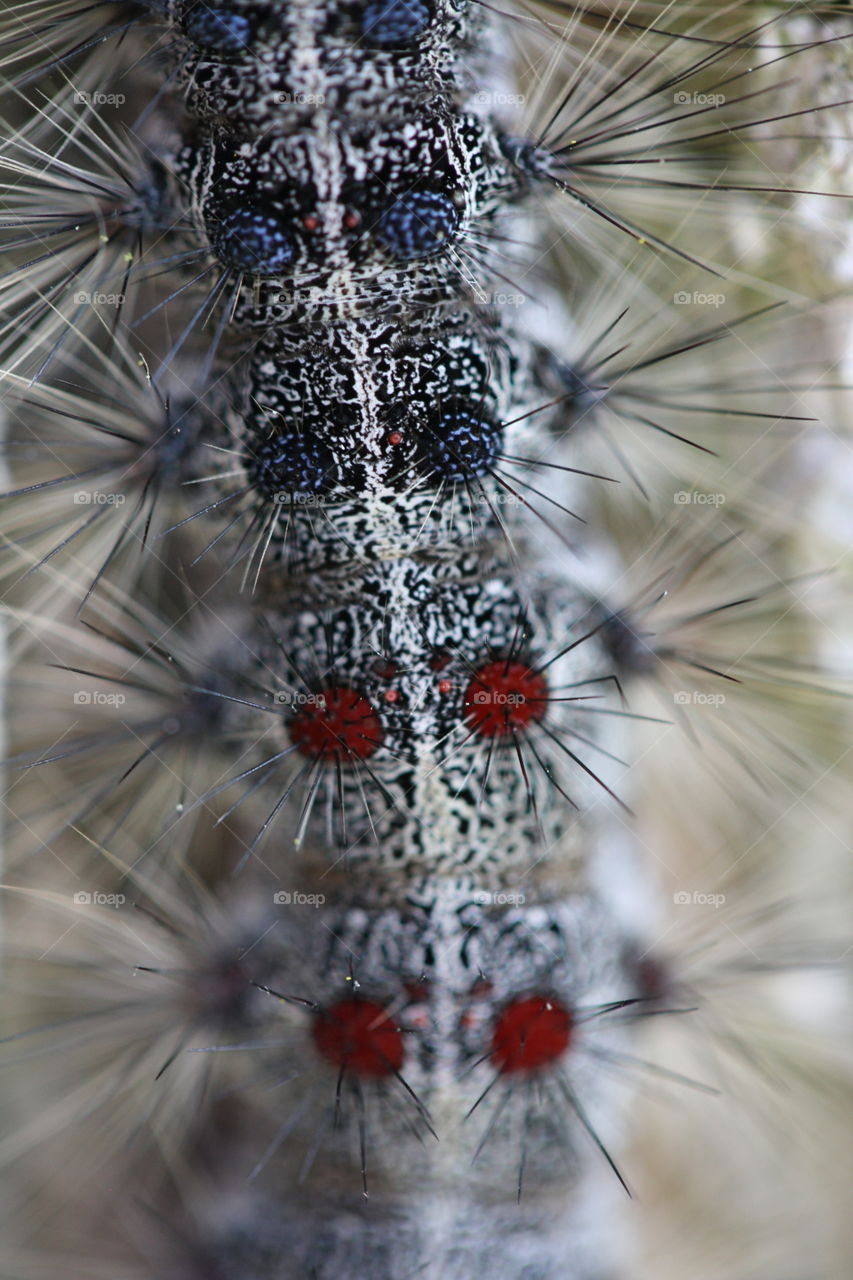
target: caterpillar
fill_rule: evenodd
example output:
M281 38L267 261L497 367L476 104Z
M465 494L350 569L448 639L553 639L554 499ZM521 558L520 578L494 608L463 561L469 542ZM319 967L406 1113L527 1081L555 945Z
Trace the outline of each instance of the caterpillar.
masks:
M20 1L2 22L0 364L4 419L2 602L7 651L5 978L0 1060L9 1099L0 1150L8 1206L0 1275L19 1280L64 1273L113 1280L470 1277L484 1265L505 1280L638 1280L650 1274L725 1280L843 1280L851 1255L837 1169L849 1170L849 935L845 823L849 714L845 499L848 485L850 17L848 4L484 3L473 0Z

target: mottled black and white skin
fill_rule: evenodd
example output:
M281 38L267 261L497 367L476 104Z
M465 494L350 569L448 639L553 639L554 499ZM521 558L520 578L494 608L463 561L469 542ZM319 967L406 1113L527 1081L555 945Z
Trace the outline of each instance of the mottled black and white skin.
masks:
M280 750L289 746L308 702L339 686L356 691L372 709L367 754L342 752L337 762L314 763L309 749L290 751L284 776L301 774L297 803L314 790L317 801L310 828L324 830L335 858L436 872L479 867L499 884L518 876L544 857L583 863L594 824L607 811L607 748L613 746L613 718L602 715L614 668L593 632L587 599L557 582L542 581L535 594L522 593L512 577L493 573L470 583L407 557L354 575L354 600L322 613L297 612L268 615L276 641L264 655L267 673L282 679L276 694L283 708ZM494 739L477 733L477 708L492 706L492 693L477 685L477 673L497 663L543 671L536 719Z
M480 74L487 63L493 67L499 39L482 11L467 0L416 0L403 7L362 2L334 5L322 2L280 5L243 0L224 6L200 6L186 0L170 0L165 10L172 22L192 113L202 120L230 122L237 130L287 129L319 105L351 121L407 120L415 108L434 99L452 101L469 96L481 87Z
M207 1203L183 1273L230 1280L468 1278L482 1267L505 1280L611 1280L616 1254L606 1206L622 1192L617 1166L627 1092L616 1066L630 1044L637 984L627 958L647 923L620 910L625 886L601 871L620 824L619 766L626 740L618 668L594 594L555 560L586 480L565 470L543 479L536 442L562 429L573 386L554 353L570 325L558 302L548 306L535 334L493 298L504 273L504 247L529 264L540 255L524 208L532 179L481 89L508 84L506 51L487 7L460 0L241 0L209 5L173 0L157 10L169 90L140 128L163 170L172 213L166 248L178 254L181 302L207 318L186 344L149 338L176 383L204 398L175 489L211 484L183 519L208 541L202 554L221 606L248 582L254 592L233 648L181 673L185 698L206 711L191 727L193 743L214 733L240 753L205 796L235 781L266 798L266 813L237 862L240 873L270 886L295 882L326 899L319 908L287 907L279 922L287 938L260 985L268 1000L257 1070L267 1087L237 1148L252 1148L257 1170L234 1215Z
M595 893L543 893L537 906L524 904L524 894L488 894L471 875L388 879L380 874L329 894L326 904L307 908L286 892L276 933L265 930L267 1010L253 1000L253 1032L262 1066L260 1098L245 1095L247 1141L234 1164L252 1163L254 1191L247 1197L237 1177L225 1178L222 1203L211 1218L199 1209L191 1255L174 1274L278 1280L305 1275L469 1275L494 1233L501 1242L492 1266L499 1275L545 1277L558 1274L609 1278L618 1254L617 1244L600 1240L590 1223L612 1203L615 1180L593 1138L610 1144L619 1133L628 1096L616 1064L629 1043L635 981L623 927ZM497 1027L520 1000L540 999L572 1020L571 1051L537 1076L501 1073L494 1061ZM385 1012L385 1046L401 1052L394 1071L372 1077L324 1059L317 1029L332 1025L341 1010L358 1007ZM267 1082L278 1082L271 1105Z
M303 333L268 331L235 374L233 434L242 446L246 480L256 498L258 523L270 543L266 552L268 581L278 566L320 600L346 590L352 562L388 561L406 555L425 560L455 560L467 552L505 555L507 508L521 505L527 495L514 483L517 467L508 458L533 447L533 416L550 399L538 371L541 361L503 325L494 309L442 305L425 311L416 324L403 326L385 315L310 327Z
M345 883L321 910L290 912L302 991L283 990L291 1058L273 1074L296 1073L280 1117L268 1118L273 1146L247 1217L203 1250L204 1266L248 1280L290 1276L469 1276L485 1257L495 1276L605 1278L613 1258L589 1223L591 1201L622 1191L608 1163L623 1128L619 1078L600 1057L629 1044L631 1017L614 1016L636 988L626 969L627 925L587 872L616 823L613 761L623 750L616 669L588 591L546 571L553 538L538 518L546 501L574 505L583 481L565 474L534 499L536 441L564 419L568 390L551 352L490 300L500 275L501 244L535 255L522 204L530 186L499 121L482 108L483 76L503 77L504 54L485 9L463 3L234 5L210 15L175 5L176 65L193 128L173 162L197 236L224 273L233 357L220 384L228 399L220 442L239 470L220 481L222 500L239 491L244 514L237 554L252 542L260 682L267 691L267 715L236 705L232 719L244 739L260 726L255 760L265 763L270 812L252 852L281 879L295 856L312 884ZM386 1009L403 1030L404 1061L387 1080L312 1056L309 1027L347 999ZM502 1075L490 1037L503 1011L541 998L570 1013L573 1031L551 1058ZM366 728L317 730L339 698L347 697ZM300 1042L291 996L312 1001ZM530 681L525 697L488 684L502 678ZM522 697L501 719L494 699ZM548 338L568 323L556 307Z

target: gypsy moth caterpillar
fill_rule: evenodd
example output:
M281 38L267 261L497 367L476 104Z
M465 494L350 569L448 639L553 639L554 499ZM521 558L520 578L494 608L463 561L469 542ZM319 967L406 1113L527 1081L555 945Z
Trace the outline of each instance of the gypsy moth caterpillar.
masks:
M169 1175L152 1158L138 1176L155 1208L142 1234L180 1275L467 1275L487 1257L497 1274L590 1279L638 1271L610 1224L629 1215L615 1206L639 1074L676 1084L677 1070L634 1053L637 1025L671 1013L631 969L656 938L652 864L681 842L682 825L660 789L641 786L633 726L677 740L643 699L688 694L697 739L676 737L698 784L677 866L701 869L722 818L703 749L718 747L730 800L746 834L727 856L771 877L754 846L781 846L773 804L806 810L820 771L843 759L843 714L821 712L833 674L813 674L814 627L784 626L799 581L796 479L829 386L846 381L774 339L772 302L830 291L778 273L790 248L812 262L803 228L812 191L828 238L843 243L839 193L800 176L843 94L788 107L789 70L813 76L850 36L835 5L801 28L802 7L553 6L507 15L478 4L175 3L48 9L36 30L24 5L8 53L12 111L30 112L4 147L12 263L2 358L15 426L6 536L14 557L7 610L27 667L11 765L24 764L9 801L28 838L11 871L35 898L49 899L52 858L118 894L144 873L177 914L189 868L220 895L227 880L283 910L280 971L240 979L240 996L283 1034L251 1100L227 1086L190 1140L177 1119L165 1145ZM186 1043L202 987L229 1002L233 987L182 941L136 978L175 977L192 1010L160 997L155 1018L174 1054L156 1089L200 1049L227 1059L252 1045ZM126 705L87 703L82 730L54 691L69 680L105 682ZM57 499L77 484L127 498L76 522ZM72 651L41 690L33 632ZM744 693L724 727L706 698L720 680ZM109 1076L110 1017L103 1018L103 1077L84 1061L82 1095ZM120 305L74 301L79 283L128 294ZM54 1191L46 1184L29 1226L51 1217ZM130 1169L120 1124L107 1163ZM697 884L690 907L708 910L718 887ZM85 973L111 983L110 950ZM623 475L590 461L612 445ZM126 917L106 931L127 955ZM809 312L794 306L790 332L805 333ZM172 1183L184 1186L186 1216L170 1200Z

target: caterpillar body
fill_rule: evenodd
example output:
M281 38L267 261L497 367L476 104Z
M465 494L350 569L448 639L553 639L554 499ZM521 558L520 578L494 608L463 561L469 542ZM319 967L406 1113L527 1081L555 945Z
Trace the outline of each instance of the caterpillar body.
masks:
M791 481L831 441L833 474L847 446L831 407L846 388L843 297L808 285L827 265L805 229L816 220L838 250L850 240L836 154L850 108L833 93L792 100L788 64L813 85L849 52L846 7L761 6L709 14L702 4L494 7L465 0L154 1L142 4L20 4L4 18L7 136L1 153L4 326L0 334L10 484L4 500L4 608L16 681L10 689L8 1021L2 1047L16 1116L0 1154L27 1157L8 1199L23 1228L4 1263L10 1278L52 1274L60 1254L82 1275L260 1280L425 1276L605 1280L662 1273L781 1279L791 1257L810 1280L840 1280L846 1255L831 1208L802 1239L760 1227L734 1260L645 1236L630 1136L648 1094L736 1111L741 1076L760 1077L793 991L846 1018L844 916L801 922L779 904L803 883L793 849L816 794L831 814L844 773L847 688L838 604L797 526ZM646 1051L658 1025L695 1024L701 1068ZM840 1093L849 1088L845 1047L828 1042L819 1069ZM802 274L780 279L774 237L810 259ZM835 830L814 860L841 887ZM737 1220L738 1196L716 1194L716 1220ZM831 565L843 548L817 544Z

